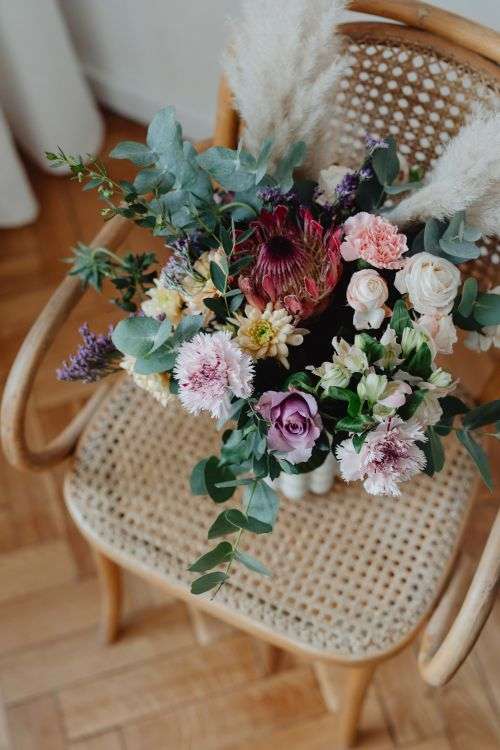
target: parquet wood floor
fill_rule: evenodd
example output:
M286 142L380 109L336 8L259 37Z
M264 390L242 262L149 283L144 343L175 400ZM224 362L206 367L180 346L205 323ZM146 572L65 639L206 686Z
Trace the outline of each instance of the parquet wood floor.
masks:
M310 666L287 657L279 674L269 675L261 648L250 638L212 620L208 624L209 643L199 646L186 607L137 579L126 576L126 623L123 638L111 647L100 646L97 638L98 592L92 555L66 514L61 494L62 469L37 477L13 471L0 457L0 750L281 750L333 750L337 716L327 713ZM418 676L414 650L408 650L380 669L369 695L362 722L361 750L499 750L500 738L500 601L470 658L451 684L440 691L425 687ZM66 270L60 261L77 240L90 240L100 223L94 194L81 192L79 185L26 164L41 206L40 218L30 227L0 231L0 377L3 381L24 335ZM90 394L90 387L57 384L53 369L77 343L76 326L85 320L100 331L120 316L106 301L90 291L70 319L55 344L38 379L28 423L34 443L54 434ZM477 556L497 507L496 498L481 490L466 541L466 548ZM144 138L144 128L108 113L105 153L119 140ZM459 358L456 370L475 393L493 368L493 361ZM134 230L128 245L132 249L163 251L160 242L151 240L143 230ZM115 172L125 179L127 165L116 161ZM498 454L494 466L500 484ZM343 673L336 669L341 687Z

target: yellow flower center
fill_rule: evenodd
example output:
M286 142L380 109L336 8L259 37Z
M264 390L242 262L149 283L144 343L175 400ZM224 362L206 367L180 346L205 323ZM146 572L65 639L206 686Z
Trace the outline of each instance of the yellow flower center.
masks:
M253 342L260 347L272 341L275 335L275 330L269 321L265 320L258 320L249 327L248 333Z

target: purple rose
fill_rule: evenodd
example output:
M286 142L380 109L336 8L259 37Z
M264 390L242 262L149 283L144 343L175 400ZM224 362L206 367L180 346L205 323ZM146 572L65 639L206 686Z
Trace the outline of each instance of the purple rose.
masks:
M266 391L257 402L256 410L270 423L267 439L269 449L285 453L288 462L295 464L307 461L311 456L312 450L321 432L322 423L315 397L297 390L292 390L287 392Z

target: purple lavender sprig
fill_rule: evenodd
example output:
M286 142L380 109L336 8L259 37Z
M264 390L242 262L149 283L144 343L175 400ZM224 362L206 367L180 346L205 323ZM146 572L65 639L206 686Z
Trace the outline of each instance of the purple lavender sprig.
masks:
M365 140L366 148L371 155L375 150L380 149L387 149L390 145L383 138L379 138L368 134L365 136Z
M118 370L115 361L123 355L116 349L111 339L113 329L111 325L108 334L96 334L90 331L88 324L84 323L78 330L84 342L79 347L76 353L68 358L56 372L57 379L63 381L82 381L88 383L94 382Z
M257 194L262 202L274 208L278 205L286 205L296 209L301 204L295 188L291 188L288 192L284 193L278 186L271 186L269 187L263 187L258 189Z

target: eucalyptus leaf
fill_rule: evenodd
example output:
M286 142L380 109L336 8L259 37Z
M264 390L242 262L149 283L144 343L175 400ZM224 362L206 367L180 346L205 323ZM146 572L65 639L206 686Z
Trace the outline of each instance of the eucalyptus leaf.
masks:
M300 141L291 145L288 151L278 165L274 175L283 193L287 193L293 186L293 173L296 168L302 164L306 156L307 148L305 142Z
M152 349L151 348L150 353L154 352L165 343L170 336L172 332L172 325L170 320L166 319L162 321L155 336Z
M137 166L146 167L155 164L156 156L153 150L149 148L144 144L132 141L125 141L118 144L112 150L109 155L111 158L120 159L127 159Z
M173 369L175 365L176 355L168 346L164 345L157 350L143 357L138 357L134 365L134 372L145 375L157 373L161 373L169 371Z
M273 528L277 517L279 506L279 499L277 494L263 479L255 482L254 486L246 487L245 494L246 512L247 516L256 520Z
M433 252L439 249L439 241L443 231L441 222L434 218L430 218L425 225L423 238L424 248L426 252Z
M482 447L479 444L467 430L459 430L457 433L457 437L462 444L466 449L478 468L482 478L487 487L492 491L493 489L493 482L488 458Z
M262 575L271 576L272 574L270 570L254 557L237 549L235 552L235 558L249 569Z
M218 544L214 549L203 555L188 568L189 571L196 572L205 572L229 560L232 556L233 548L229 542L223 541Z
M468 277L464 283L462 289L460 302L458 308L459 314L465 317L469 317L472 312L473 306L477 298L478 290L478 281L473 277Z
M211 177L222 185L226 190L245 191L255 186L255 172L256 164L255 159L245 152L241 151L236 151L222 147L211 147L197 157L198 163Z
M265 175L267 170L267 166L268 160L272 150L274 140L273 138L269 138L264 141L261 148L257 159L257 163L255 169L255 183L259 184Z
M474 244L466 241L452 240L447 240L442 237L439 241L439 247L448 255L460 259L460 262L478 258L480 254L480 248Z
M491 402L479 406L467 412L463 420L464 427L470 430L479 428L497 422L500 418L500 398Z
M201 329L203 325L203 316L201 315L192 315L183 317L174 332L172 341L173 345L178 345L193 338Z
M228 578L227 574L221 571L213 571L202 576L194 581L191 585L191 593L198 595L206 592L214 588L224 582Z
M205 467L209 459L204 458L196 464L191 473L190 482L191 493L194 495L203 495L208 494L205 479Z
M153 191L165 192L169 190L173 187L175 180L174 176L162 169L152 168L154 169L144 169L137 174L134 180L133 187L140 196Z
M208 459L204 469L204 476L207 492L214 502L219 503L227 501L233 495L235 490L235 486L219 486L219 483L231 482L236 479L235 475L227 466L221 465L218 459L214 455Z
M394 181L398 175L400 167L395 139L391 136L386 139L387 148L377 148L374 152L371 158L371 162L377 178L382 185L386 186L390 186Z
M155 338L160 327L160 322L152 318L146 317L132 317L120 321L114 329L112 335L112 340L116 348L123 353L136 357L143 357L149 353L154 345Z
M474 319L482 326L492 326L500 324L500 294L490 293L479 293L472 312Z

